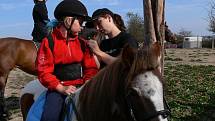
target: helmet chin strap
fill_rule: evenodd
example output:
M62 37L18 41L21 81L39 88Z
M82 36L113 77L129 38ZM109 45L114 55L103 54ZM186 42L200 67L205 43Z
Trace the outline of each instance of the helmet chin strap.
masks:
M71 22L69 26L70 27L66 27L65 23L64 22L64 27L65 27L67 31L66 44L68 44L69 36L70 33L72 33L71 29L74 22L77 18L75 17L73 17Z

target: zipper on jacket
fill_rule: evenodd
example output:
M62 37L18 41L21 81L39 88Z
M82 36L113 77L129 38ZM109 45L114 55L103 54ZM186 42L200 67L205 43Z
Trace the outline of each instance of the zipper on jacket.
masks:
M69 56L71 56L71 50L69 45L71 44L69 42L67 45L69 53Z

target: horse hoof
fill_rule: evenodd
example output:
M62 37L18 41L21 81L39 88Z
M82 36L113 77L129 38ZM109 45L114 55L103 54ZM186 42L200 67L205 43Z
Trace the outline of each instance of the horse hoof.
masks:
M0 121L7 121L10 120L6 117L4 117L4 114L1 118L0 116Z
M0 121L7 121L11 119L11 117L10 119L11 113L7 112L8 113L3 113L0 117Z

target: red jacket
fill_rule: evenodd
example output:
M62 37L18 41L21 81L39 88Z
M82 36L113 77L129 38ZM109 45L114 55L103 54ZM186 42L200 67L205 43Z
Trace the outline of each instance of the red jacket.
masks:
M38 54L36 62L38 73L38 77L40 81L43 85L49 89L54 90L55 90L57 85L60 83L66 86L71 85L77 85L84 84L85 81L88 80L98 72L98 68L94 59L94 58L90 52L89 48L87 47L85 42L84 41L84 46L86 47L84 52L82 51L80 43L78 36L69 39L68 44L66 43L66 39L59 30L57 27L53 32L52 34L54 45L53 53L49 46L48 39L44 38L38 51ZM83 78L81 79L64 81L64 82L58 79L57 79L55 75L53 75L54 67L55 64L67 64L76 63L79 62L82 64L83 72Z

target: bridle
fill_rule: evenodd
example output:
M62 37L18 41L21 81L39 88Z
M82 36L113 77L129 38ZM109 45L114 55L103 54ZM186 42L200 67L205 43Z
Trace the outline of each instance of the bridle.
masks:
M144 118L144 119L140 121L148 121L156 117L161 116L162 116L163 119L167 118L171 113L170 110L170 108L167 103L164 97L164 103L166 107L166 109L154 112L155 113L149 113L151 114L145 117ZM125 98L128 108L130 116L132 119L132 121L138 121L134 114L134 109L133 111L132 104L130 98L129 98L131 93L130 92L129 90L128 93L125 97Z

